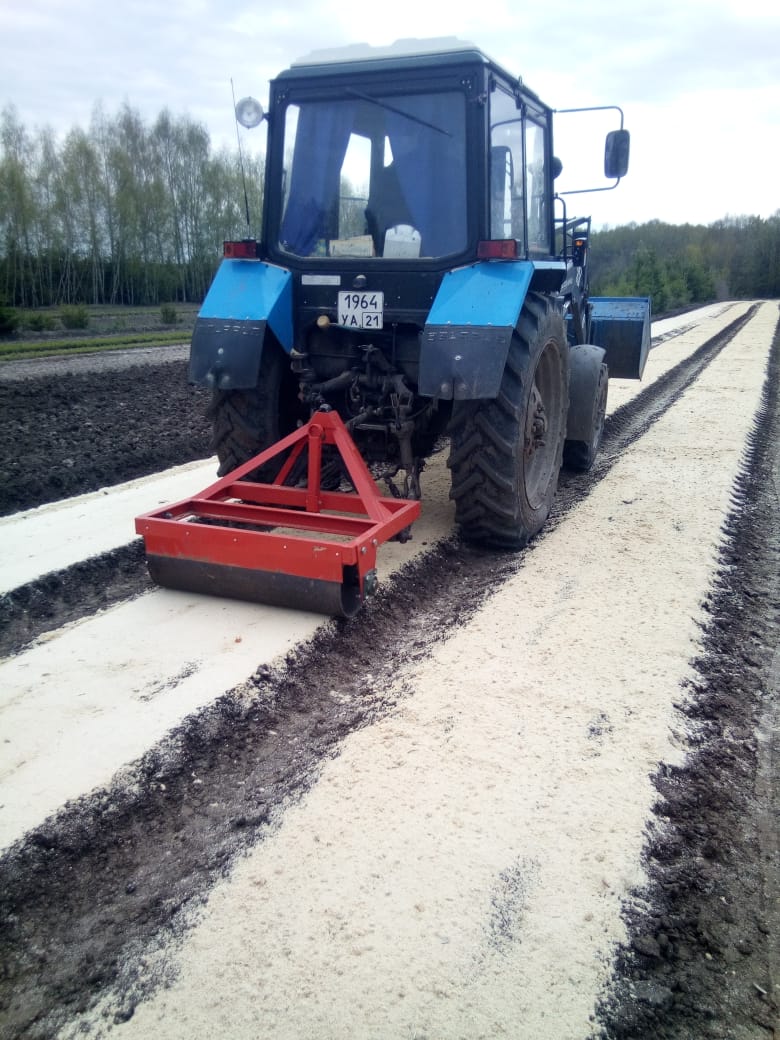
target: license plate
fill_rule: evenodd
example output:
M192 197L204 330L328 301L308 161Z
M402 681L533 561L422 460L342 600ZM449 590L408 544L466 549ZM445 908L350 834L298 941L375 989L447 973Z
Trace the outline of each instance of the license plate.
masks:
M347 291L338 293L338 324L348 328L379 329L383 328L383 318L384 296L383 292L369 292Z

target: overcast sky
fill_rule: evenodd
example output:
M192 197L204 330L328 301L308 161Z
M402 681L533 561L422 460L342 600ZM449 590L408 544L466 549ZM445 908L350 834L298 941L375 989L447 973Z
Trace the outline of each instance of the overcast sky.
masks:
M234 81L237 98L250 93L266 104L268 80L309 50L361 42L382 46L404 37L456 36L473 42L536 91L552 108L620 104L631 136L631 163L628 175L615 191L571 198L568 212L592 213L597 226L652 220L708 223L729 215L753 214L768 217L780 209L780 14L775 0L560 0L549 2L513 0L426 2L422 0L285 0L127 0L115 8L106 0L2 0L0 7L0 108L12 104L28 129L48 125L61 134L77 125L87 129L96 103L112 116L125 101L151 124L164 107L204 123L215 147L235 145L230 80ZM595 122L587 146L601 160L604 126L593 116ZM241 140L248 150L260 149L264 128ZM571 179L576 162L564 154L565 174ZM591 186L567 180L565 187Z

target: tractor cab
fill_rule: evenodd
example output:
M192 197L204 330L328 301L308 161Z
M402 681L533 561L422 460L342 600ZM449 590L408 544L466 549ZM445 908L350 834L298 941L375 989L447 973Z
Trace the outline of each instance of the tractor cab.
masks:
M364 58L360 49L311 56L283 73L272 83L268 179L266 183L265 244L270 258L298 268L322 260L322 271L349 261L416 270L450 269L458 262L477 258L480 241L514 239L516 256L553 254L551 111L532 93L471 46L450 42L438 51L412 55L387 48Z

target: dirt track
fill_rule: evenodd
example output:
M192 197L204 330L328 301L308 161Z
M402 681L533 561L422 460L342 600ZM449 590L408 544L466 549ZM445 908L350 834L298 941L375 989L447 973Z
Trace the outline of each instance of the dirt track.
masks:
M4 1036L49 1036L58 1028L100 1033L113 1023L118 1035L216 1035L186 1019L176 995L198 972L181 964L166 1015L155 1011L155 996L174 968L152 956L156 941L194 926L197 908L238 855L268 843L269 864L302 792L301 813L317 802L323 768L338 751L337 763L358 763L350 732L368 740L412 709L425 713L421 689L393 681L417 661L422 672L438 652L425 631L451 638L451 654L491 593L517 580L517 558L494 560L447 543L403 572L372 610L352 623L325 630L296 654L258 670L243 690L196 715L141 761L129 788L126 783L68 808L7 853L2 860L3 975L0 979L0 1023ZM778 335L755 426L750 429L720 552L707 594L695 666L668 702L680 705L672 724L684 733L688 755L655 767L656 806L644 858L648 873L642 892L623 901L629 928L591 1028L605 1037L772 1037L777 1026L777 707L780 614L778 472ZM183 389L183 366L175 362L152 369L33 382L9 391L4 447L9 457L45 450L40 464L27 467L53 477L14 502L15 477L6 488L8 510L59 496L58 473L67 468L68 490L86 490L153 470L158 447L162 466L207 452L202 400ZM545 547L571 527L570 513L612 480L611 469L656 420L647 407L614 416L608 432L604 466L591 481L565 480L553 525L520 569L545 562ZM519 861L495 876L491 951L506 960L533 934L534 867ZM111 570L111 559L66 576L67 594L55 582L4 600L8 630L29 624L30 602L83 599L81 592L100 589ZM586 714L586 758L620 751L619 688L614 710ZM122 594L145 587L138 555L124 553ZM448 740L457 737L459 711L474 712L466 669L461 672L464 700L450 709ZM436 1014L448 1015L446 999L437 1013L429 1007L429 1035L491 1035L478 1015L470 1032L438 1031ZM687 407L684 384L667 390L659 414ZM691 461L667 474L687 502ZM284 1015L272 1025L273 995L267 995L268 1018L259 1035L286 1035ZM542 1038L574 1036L551 1009ZM45 422L24 424L30 404L52 400ZM147 421L150 413L170 416L169 434L161 439ZM489 791L494 774L486 764L483 809L499 806ZM473 716L470 754L479 755L480 714ZM710 352L688 382L694 384L727 343ZM360 1035L325 1021L317 1035ZM107 1017L89 1015L89 1007L102 996ZM84 430L97 431L86 452L81 446ZM513 714L519 696L505 676ZM464 791L452 797L465 811L470 799ZM626 525L632 505L617 498ZM295 1036L296 1015L288 1007L287 1024ZM496 637L489 626L480 637L483 645ZM500 653L489 666L501 677ZM616 811L622 792L613 786ZM693 624L684 613L676 626Z

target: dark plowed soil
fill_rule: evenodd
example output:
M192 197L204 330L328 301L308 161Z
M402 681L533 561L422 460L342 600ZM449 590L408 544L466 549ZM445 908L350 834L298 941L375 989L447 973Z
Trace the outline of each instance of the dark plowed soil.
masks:
M618 953L615 987L602 1006L604 1037L610 1040L750 1040L780 1036L780 666L780 336L776 336L764 394L764 404L752 437L749 457L734 492L735 504L725 526L719 573L706 603L709 622L703 634L703 656L695 663L698 675L680 709L693 736L693 752L685 769L665 767L654 777L659 796L645 854L652 883L626 911L632 941Z
M428 651L422 633L455 627L513 564L445 545L435 555L403 575L403 597L388 588L370 612L327 629L277 671L263 670L212 708L189 720L164 744L150 751L121 785L72 804L0 859L0 1038L44 1038L111 986L120 994L116 1022L128 1018L147 987L165 980L144 978L140 967L147 942L171 933L241 849L264 839L274 807L312 782L320 762L349 730L366 724L389 707L374 676ZM750 1040L778 1036L779 897L778 700L780 693L780 413L780 339L776 339L762 410L724 535L720 573L709 598L703 653L680 713L695 734L695 750L686 769L662 768L657 776L658 804L645 851L652 883L626 911L631 939L619 953L614 981L602 1003L594 1030L606 1040ZM205 396L188 390L183 362L80 376L32 379L28 384L0 385L2 507L7 512L86 490L210 453ZM96 601L113 579L119 594L136 589L142 562L133 548L117 562L110 556L88 575L20 591L30 612L65 609L52 602L91 588ZM569 499L587 492L580 477L565 481L556 512L562 517ZM605 475L611 452L620 452L622 422L615 422L606 442ZM40 483L21 492L15 473L31 470L41 466ZM354 696L336 705L328 694L333 688ZM32 422L22 403L43 418ZM26 608L9 606L17 621Z
M174 362L51 376L34 377L23 381L5 381L0 370L0 516L152 473L171 465L208 457L211 453L211 430L206 415L210 394L187 385L186 361Z

